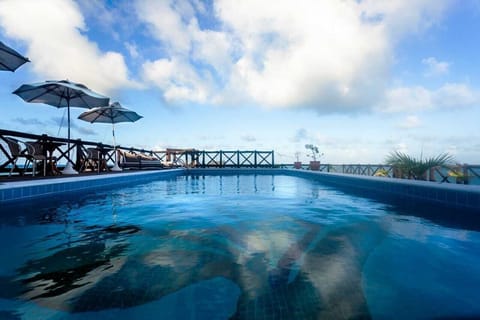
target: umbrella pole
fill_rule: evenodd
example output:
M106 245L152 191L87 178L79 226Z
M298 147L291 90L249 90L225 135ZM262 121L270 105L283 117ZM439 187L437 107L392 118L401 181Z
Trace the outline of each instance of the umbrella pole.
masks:
M112 127L113 143L114 149L115 161L114 165L111 170L114 171L122 171L122 169L118 166L117 155L116 147L115 132L115 127L113 121L112 123Z
M78 174L78 173L73 167L70 161L70 154L71 156L70 147L70 99L67 98L67 102L68 126L68 137L67 146L68 154L67 163L65 167L62 172L64 174Z
M115 130L114 123L112 123L112 129L113 141L114 149L116 149L116 145L115 134ZM116 161L116 158L115 159Z

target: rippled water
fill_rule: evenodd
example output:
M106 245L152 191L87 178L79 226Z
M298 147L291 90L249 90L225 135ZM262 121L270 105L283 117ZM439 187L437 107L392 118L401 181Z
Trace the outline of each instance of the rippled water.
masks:
M480 285L480 237L474 220L461 221L456 213L430 207L416 210L349 195L316 182L289 176L252 175L228 176L185 176L91 194L80 194L17 206L1 206L0 227L0 319L226 319L407 318L466 317L480 316L477 290Z

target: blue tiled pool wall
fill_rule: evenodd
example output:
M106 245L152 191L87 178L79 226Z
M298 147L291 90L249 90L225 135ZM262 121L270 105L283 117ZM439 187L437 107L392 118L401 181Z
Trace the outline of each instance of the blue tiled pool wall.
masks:
M76 179L73 177L66 179L58 180L43 184L19 186L6 189L0 189L0 202L8 202L38 198L61 193L69 193L86 190L102 189L108 187L114 187L164 178L169 178L182 175L186 172L182 169L176 170L166 170L153 172L120 174L108 176L100 176L96 179Z
M382 177L371 177L355 175L316 172L304 170L286 169L257 169L253 168L237 169L233 168L225 169L192 169L187 172L191 173L202 174L274 174L285 174L310 179L314 179L331 186L350 192L360 193L362 196L377 197L381 197L383 201L396 202L410 202L414 204L421 202L428 204L431 203L455 209L464 209L480 211L480 187L467 185L443 184L433 182L386 178Z
M172 170L105 176L100 176L96 179L83 180L72 178L62 180L62 181L29 186L24 186L6 189L0 189L0 202L7 202L25 199L43 197L57 193L72 192L89 189L119 186L162 178L167 178L186 174L227 175L250 174L285 174L310 179L314 179L342 190L360 193L365 196L382 197L383 200L396 201L421 201L454 208L480 211L480 187L464 185L441 184L432 182L393 179L378 177L366 177L355 175L338 174L289 169L276 169L234 168L222 169L206 169Z
M433 182L395 179L380 177L366 177L355 175L325 173L290 169L286 173L290 175L316 180L339 189L360 193L365 196L381 198L387 201L396 202L409 202L414 203L418 202L429 203L448 207L454 209L464 209L478 211L480 214L480 189L478 186L443 184Z

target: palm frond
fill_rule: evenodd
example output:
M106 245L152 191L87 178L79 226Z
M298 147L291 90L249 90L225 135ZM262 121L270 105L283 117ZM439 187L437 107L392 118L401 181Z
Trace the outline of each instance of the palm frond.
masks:
M398 169L409 177L412 177L416 179L423 179L428 169L438 166L441 166L453 161L453 156L447 153L443 153L437 156L428 158L424 160L415 158L399 151L394 151L389 154L386 159L386 164Z

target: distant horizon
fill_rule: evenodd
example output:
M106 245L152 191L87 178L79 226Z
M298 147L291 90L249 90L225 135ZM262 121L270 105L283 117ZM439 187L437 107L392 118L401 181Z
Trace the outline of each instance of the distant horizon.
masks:
M118 144L142 149L191 148L202 150L274 150L277 163L293 163L297 151L303 163L310 161L304 144L316 144L324 155L319 159L324 163L383 163L390 152L401 151L417 158L434 156L446 152L453 155L457 163L480 164L480 64L477 57L480 49L476 30L480 30L480 5L476 0L410 1L394 0L390 1L356 0L319 2L314 0L287 1L174 0L158 1L136 0L128 2L55 0L34 1L22 0L2 0L0 4L0 40L31 60L14 72L0 72L0 106L2 113L0 128L66 138L65 110L42 104L27 103L11 93L22 84L65 79L81 83L145 117L137 122L115 125ZM111 125L86 123L76 118L86 109L72 108L72 138L112 144Z

